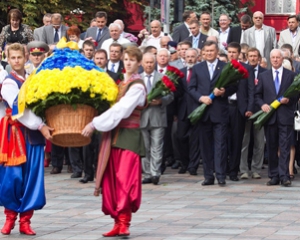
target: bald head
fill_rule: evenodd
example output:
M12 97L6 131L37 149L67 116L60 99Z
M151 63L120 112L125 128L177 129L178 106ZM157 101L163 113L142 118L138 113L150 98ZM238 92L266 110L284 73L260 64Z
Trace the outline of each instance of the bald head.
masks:
M206 40L208 43L208 41L212 41L218 43L218 40L216 36L208 36Z
M171 41L170 37L168 36L163 36L160 40L160 47L163 48L168 48L168 42Z
M151 32L154 37L158 37L161 33L161 25L160 21L156 20L153 20L150 24Z
M253 22L255 27L260 29L262 27L264 19L264 16L262 12L258 11L256 11L253 15Z

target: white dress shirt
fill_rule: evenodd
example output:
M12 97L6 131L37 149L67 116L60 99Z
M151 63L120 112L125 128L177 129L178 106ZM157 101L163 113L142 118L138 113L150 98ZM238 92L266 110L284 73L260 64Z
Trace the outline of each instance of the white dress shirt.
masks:
M110 53L109 48L112 43L116 42L122 45L122 44L129 43L131 42L128 39L121 37L118 38L120 39L114 40L111 38L108 39L104 41L101 47L101 49L102 49L106 50L108 59L110 58Z
M261 56L264 57L264 32L263 27L260 29L255 29L255 44L256 48L260 51Z
M224 31L223 32L220 28L219 39L219 48L225 52L227 52L225 48L226 48L227 44L227 40L229 33L230 29L229 27ZM223 45L225 44L226 46Z
M160 40L164 35L164 34L162 31L158 37L154 37L152 34L143 40L142 44L140 45L144 47L150 46L153 46L157 48L158 50L160 47ZM171 40L172 42L172 38L169 34L168 36L169 36Z
M112 61L108 61L108 65L107 69L111 71L113 63L114 65L114 71L116 74L118 70L120 65L120 61L119 61L115 63L110 62Z

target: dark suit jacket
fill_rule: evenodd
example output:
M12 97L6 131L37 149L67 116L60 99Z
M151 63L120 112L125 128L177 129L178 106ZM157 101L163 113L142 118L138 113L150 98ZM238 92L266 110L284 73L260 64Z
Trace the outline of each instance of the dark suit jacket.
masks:
M241 79L238 84L238 88L236 93L237 97L237 103L240 114L245 117L245 112L248 111L254 112L254 75L253 70L251 66L244 63L240 63L248 70L250 76L246 79Z
M107 71L106 71L109 76L115 81L117 81L119 78L119 74L113 72L107 69Z
M277 95L276 93L273 74L272 69L265 71L259 75L258 79L258 83L255 90L255 100L256 104L260 107L265 104L270 104L276 99L282 96L287 89L292 83L296 74L293 72L284 68L283 67L283 72L279 92ZM291 97L288 104L284 104L280 105L270 118L266 124L271 125L276 123L283 125L294 125L294 116L295 104L298 97Z
M178 43L184 40L189 37L190 32L189 31L189 30L184 23L174 28L174 30L172 34L173 41L177 42Z
M202 49L203 46L208 36L204 34L200 33L200 35L198 43L198 48L201 49ZM184 40L191 42L193 45L193 36L191 36L186 39Z
M213 78L211 81L210 78L209 71L207 66L207 62L205 61L195 65L192 69L192 74L190 82L188 86L188 90L190 94L194 100L192 107L192 111L200 105L199 100L201 96L209 96L213 92L215 83L220 75L222 68L227 64L219 60L214 72ZM237 86L226 87L224 96L220 97L215 97L212 104L207 107L205 112L203 116L200 121L206 121L210 120L215 123L228 123L229 119L228 108L228 96L232 95L237 90Z
M260 67L262 66L258 66L258 70L257 79L258 79L260 74L268 70L265 68ZM254 112L252 113L255 113L261 110L260 106L256 105L258 104L254 104ZM255 93L257 83L258 85L258 80L256 84L255 82L255 74L253 74L253 79L255 87L254 90L254 95ZM253 102L255 103L255 101Z
M1 61L1 64L3 67L4 70L8 64L7 62L3 61Z
M124 68L124 64L122 60L120 60L119 68L118 69L116 73L118 74L118 75L122 73L122 71ZM108 66L109 61L107 64L107 68Z
M229 43L234 42L240 43L242 32L241 26L238 26L230 28L229 34L227 40L228 45Z
M110 35L109 30L106 26L102 29L101 36L97 42L98 45L97 45L96 49L100 49L104 41L110 38ZM97 37L98 31L98 27L91 27L87 29L86 33L85 38L92 37L95 42Z
M198 103L191 97L189 92L188 89L187 77L188 75L188 68L186 67L183 68L179 70L184 74L184 77L178 80L178 85L177 90L174 95L175 95L175 99L177 102L177 115L180 120L184 121L192 111L191 106L193 105L197 105Z

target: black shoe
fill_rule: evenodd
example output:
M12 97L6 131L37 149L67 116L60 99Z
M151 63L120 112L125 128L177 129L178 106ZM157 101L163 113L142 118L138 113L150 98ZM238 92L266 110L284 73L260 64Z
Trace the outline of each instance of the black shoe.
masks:
M174 169L178 169L180 166L180 164L177 160L172 166L171 168Z
M150 178L145 178L142 180L142 184L147 184L152 183L152 179Z
M210 185L214 185L214 180L210 180L206 179L200 184L203 186Z
M51 170L50 174L57 174L61 173L62 170L59 168L55 167Z
M181 167L179 171L178 172L179 174L183 174L187 172L187 168L185 167Z
M239 181L239 178L236 176L231 176L229 177L231 181Z
M153 184L156 185L160 182L159 181L160 177L156 176L155 176L151 178Z
M222 186L226 185L226 181L223 179L218 179L218 183L221 187Z
M188 170L191 176L192 175L197 175L197 170L194 168L192 168Z
M287 187L291 186L291 181L287 179L288 180L282 180L281 183L282 186Z
M82 177L82 173L78 172L76 172L72 174L71 177L72 178L78 178Z
M94 181L95 180L91 177L86 177L86 176L78 181L81 183L85 183L84 184L90 181Z
M68 173L73 173L73 170L71 165L68 165L67 172Z
M275 185L279 185L279 180L277 178L273 178L269 181L268 181L266 185L269 186Z
M167 167L171 167L175 162L174 158L171 156L170 156L166 158L165 163Z

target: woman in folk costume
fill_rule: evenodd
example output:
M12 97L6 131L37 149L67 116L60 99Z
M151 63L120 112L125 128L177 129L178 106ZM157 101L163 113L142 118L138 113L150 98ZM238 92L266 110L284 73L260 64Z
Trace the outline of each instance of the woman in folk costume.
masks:
M16 43L9 46L8 51L8 62L13 69L3 82L1 90L1 94L6 107L6 115L2 118L0 126L0 206L4 206L4 212L6 216L6 222L1 230L1 234L8 235L14 227L18 214L20 214L20 233L28 235L36 235L30 226L30 220L33 214L34 210L41 209L45 205L44 174L44 169L43 165L44 159L44 137L51 140L50 129L48 126L44 125L42 119L38 117L29 110L18 104L18 100L21 100L23 94L19 94L20 89L26 78L26 74L24 69L25 59L24 47L20 43ZM16 117L14 113L20 113Z
M96 186L94 195L99 196L101 185L102 189L102 210L106 215L110 215L115 221L113 229L109 232L102 234L106 237L119 236L126 236L130 235L129 229L131 218L131 214L139 209L141 201L141 156L144 156L145 152L143 141L139 126L141 111L146 105L146 89L140 75L137 74L142 58L142 52L136 47L129 47L124 53L124 65L126 72L124 75L124 80L119 83L119 93L117 103L108 110L99 116L94 118L92 122L86 126L81 135L88 136L96 129L103 132L96 179Z

